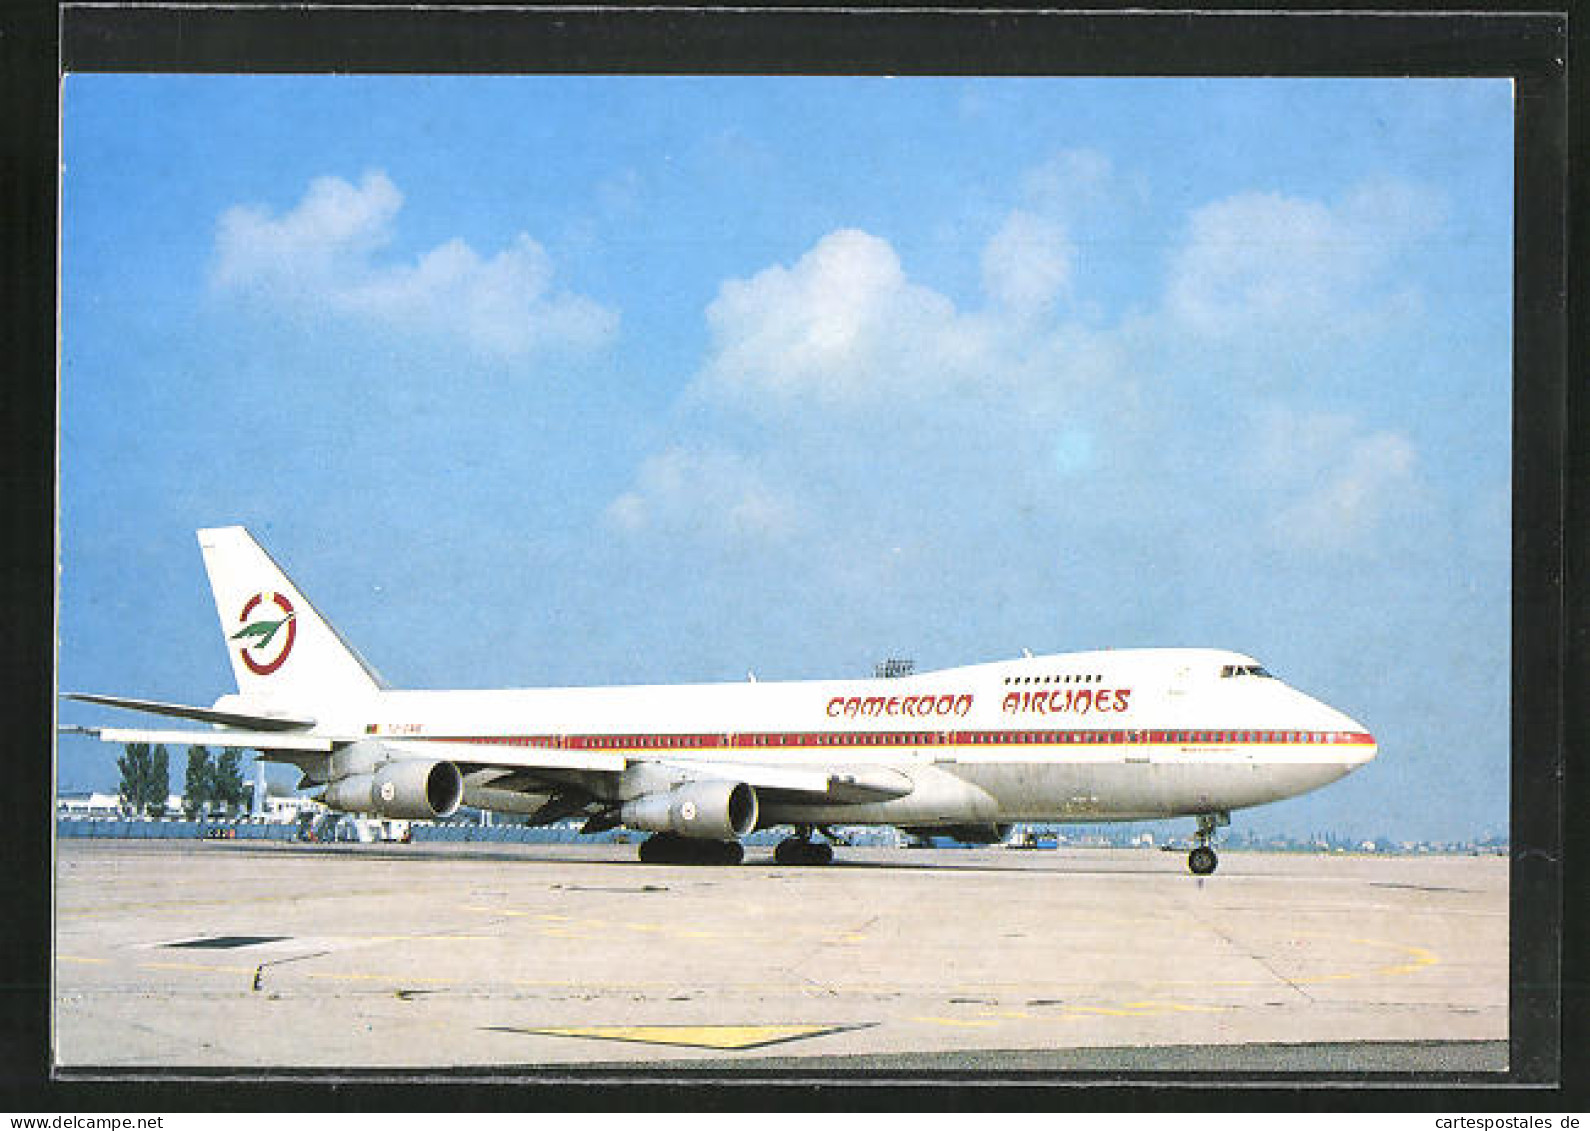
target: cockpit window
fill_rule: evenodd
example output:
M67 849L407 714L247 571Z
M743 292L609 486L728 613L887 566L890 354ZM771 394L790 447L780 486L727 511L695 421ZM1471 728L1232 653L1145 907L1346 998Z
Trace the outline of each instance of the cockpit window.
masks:
M1266 678L1275 678L1260 665L1224 665L1221 670L1221 678L1230 678L1248 676Z

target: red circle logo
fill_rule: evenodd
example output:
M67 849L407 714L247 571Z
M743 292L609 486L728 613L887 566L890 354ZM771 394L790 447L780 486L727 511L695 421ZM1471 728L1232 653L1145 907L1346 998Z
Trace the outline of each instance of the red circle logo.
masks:
M280 593L264 592L253 595L244 606L239 618L244 626L230 638L241 643L239 656L250 671L258 675L269 675L280 668L292 650L296 637L296 614L289 600Z

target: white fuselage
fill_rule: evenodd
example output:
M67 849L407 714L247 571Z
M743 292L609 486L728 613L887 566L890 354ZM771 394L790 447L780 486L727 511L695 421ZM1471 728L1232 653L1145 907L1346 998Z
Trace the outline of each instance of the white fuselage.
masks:
M765 794L760 823L938 825L1019 821L1081 821L1146 819L1234 810L1294 796L1334 781L1376 756L1375 740L1360 723L1263 673L1250 657L1217 650L1148 649L1059 654L948 669L892 679L486 691L385 691L341 707L341 717L321 716L320 734L405 741L604 752L640 760L706 768L715 762L742 765L872 770L884 766L911 779L906 796L847 804L812 803Z

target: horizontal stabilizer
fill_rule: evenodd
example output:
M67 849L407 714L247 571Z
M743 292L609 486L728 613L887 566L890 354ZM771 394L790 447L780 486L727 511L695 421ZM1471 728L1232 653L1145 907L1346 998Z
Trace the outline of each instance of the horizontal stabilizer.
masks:
M122 697L80 693L63 693L63 697L77 701L227 726L245 727L263 731L277 731L309 729L315 725L315 720L277 715L249 714Z
M144 743L244 749L298 751L330 753L335 744L331 738L285 734L276 732L165 730L147 730L108 728L80 728L79 733L97 733L101 741L109 743Z

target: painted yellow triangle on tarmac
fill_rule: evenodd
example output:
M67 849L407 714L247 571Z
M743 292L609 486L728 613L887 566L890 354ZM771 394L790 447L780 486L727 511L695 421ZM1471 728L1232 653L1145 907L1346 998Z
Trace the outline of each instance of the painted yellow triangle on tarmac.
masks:
M648 1026L612 1026L528 1029L519 1031L530 1033L668 1045L690 1046L723 1049L742 1049L811 1037L836 1031L846 1026L825 1025L673 1026L652 1025Z

